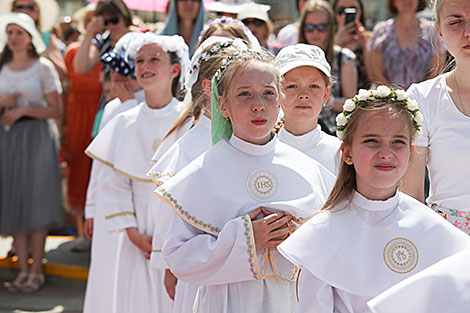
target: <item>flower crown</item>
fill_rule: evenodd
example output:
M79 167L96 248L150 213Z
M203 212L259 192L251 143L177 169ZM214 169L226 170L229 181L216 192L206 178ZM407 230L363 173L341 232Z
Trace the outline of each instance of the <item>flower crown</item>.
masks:
M213 55L215 54L219 51L223 49L232 45L233 45L234 41L235 40L229 40L231 41L224 42L213 46L212 48L205 52L200 55L200 56L192 67L189 72L190 75L197 71L201 63L201 62L206 61Z
M216 72L214 76L214 79L215 77L217 83L219 82L222 74L225 69L229 66L232 61L243 54L250 54L254 56L258 56L262 55L262 53L254 50L248 49L244 50L241 50L237 51L232 55L222 60L222 64Z
M381 99L387 99L391 101L401 103L411 116L413 120L415 135L415 139L419 138L422 134L422 128L421 124L423 120L423 116L418 109L418 104L415 100L407 98L405 91L400 89L390 89L389 87L381 85L383 86L378 86L376 90L370 90L360 89L358 94L352 98L346 100L343 106L343 112L339 113L336 118L337 128L337 137L342 140L344 139L345 129L350 118L355 109L370 100Z
M199 37L198 40L200 40L207 30L212 26L216 24L229 23L234 23L238 25L242 28L245 33L250 30L246 27L247 26L240 21L236 19L234 19L230 17L222 16L222 17L214 19L214 20L207 24L201 32Z

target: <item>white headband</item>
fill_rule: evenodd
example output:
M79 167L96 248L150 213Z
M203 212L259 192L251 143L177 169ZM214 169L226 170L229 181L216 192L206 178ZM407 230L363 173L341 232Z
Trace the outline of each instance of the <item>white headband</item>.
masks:
M151 44L156 44L161 47L163 51L168 52L173 52L178 56L180 67L181 65L179 84L181 90L184 87L189 66L189 56L188 47L181 36L177 35L170 36L158 35L151 32L146 32L131 41L128 48L126 52L126 59L135 59L137 53L143 46Z

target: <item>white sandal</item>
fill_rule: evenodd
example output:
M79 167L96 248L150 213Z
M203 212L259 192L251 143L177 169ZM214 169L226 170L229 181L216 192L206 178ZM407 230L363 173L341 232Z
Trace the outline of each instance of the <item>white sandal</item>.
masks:
M29 273L25 272L20 272L13 281L4 283L4 285L9 292L18 292L27 281L29 277Z
M45 277L43 273L37 274L39 273L30 273L27 280L26 281L20 288L21 292L26 293L33 293L39 290L45 283Z

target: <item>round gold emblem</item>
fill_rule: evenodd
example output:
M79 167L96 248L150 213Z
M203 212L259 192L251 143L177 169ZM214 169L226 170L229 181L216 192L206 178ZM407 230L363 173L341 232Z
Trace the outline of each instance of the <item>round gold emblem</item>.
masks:
M418 251L414 244L410 241L406 239L402 238L397 238L390 241L386 246L384 250L384 259L387 266L393 271L399 273L407 273L413 270L416 266L419 258Z
M153 142L152 147L154 152L156 151L159 146L161 142L161 140L157 139Z
M264 170L256 170L249 176L247 184L247 188L249 192L255 199L262 200L268 200L274 197L278 191L279 187L279 183L277 179L273 175L268 172Z

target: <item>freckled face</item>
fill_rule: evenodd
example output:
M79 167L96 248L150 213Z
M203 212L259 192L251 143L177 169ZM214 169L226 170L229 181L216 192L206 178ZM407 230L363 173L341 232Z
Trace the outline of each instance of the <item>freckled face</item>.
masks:
M356 187L358 192L370 199L382 200L393 196L400 180L405 175L411 156L412 149L410 136L410 132L402 115L397 116L389 111L384 110L376 112L368 112L363 115L356 130L354 131L351 145L344 145L342 159L348 164L354 166L356 173Z
M279 101L278 78L273 66L259 61L252 61L245 68L235 73L233 78L227 91L228 93L225 98L219 97L219 104L221 113L224 117L228 117L231 121L234 135L248 142L256 144L264 144L268 142L271 136L271 132L277 120L279 109Z

